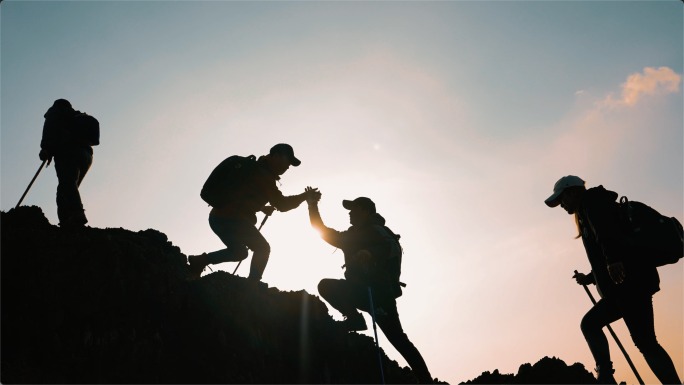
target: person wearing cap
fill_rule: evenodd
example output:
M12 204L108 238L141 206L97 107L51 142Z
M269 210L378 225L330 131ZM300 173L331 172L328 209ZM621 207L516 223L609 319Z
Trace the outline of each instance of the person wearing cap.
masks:
M284 196L276 185L282 175L292 166L298 167L302 162L295 157L293 149L289 144L278 144L272 147L268 155L259 157L257 161L259 166L253 176L249 179L232 195L230 200L220 207L214 207L211 211L209 217L209 225L227 248L217 251L188 257L191 273L191 277L198 278L206 267L210 264L217 264L225 262L237 262L247 258L249 248L254 252L250 269L249 279L257 281L261 280L270 255L270 247L267 241L255 226L257 221L256 212L262 212L267 215L271 215L275 209L284 212L297 208L305 199L307 195L316 194L315 188L310 192L292 196Z
M658 342L655 335L652 296L660 290L657 268L644 262L648 260L648 254L653 252L635 244L620 232L619 205L616 201L618 194L601 186L586 189L584 180L576 176L565 176L555 183L552 195L544 201L548 207L560 206L570 215L574 215L578 234L576 238L582 239L592 270L589 274L576 273L573 277L580 285L595 284L601 298L584 317L581 323L581 329L596 363L599 383L615 384L614 371L610 356L608 340L602 330L606 326L622 318L630 332L633 341L658 379L664 384L681 383L671 358Z
M351 227L341 232L324 226L317 204L322 194L307 187L307 200L311 225L314 229L318 230L323 240L343 251L345 263L345 279L322 279L318 286L319 293L329 304L342 313L345 319L341 324L346 331L359 331L366 330L367 326L363 316L357 309L370 313L369 285L373 296L373 302L377 324L394 347L407 361L420 383L433 383L432 377L421 354L404 333L399 318L396 302L396 298L402 295L400 281L402 250L398 242L399 236L394 234L385 224L385 219L376 212L376 206L370 198L360 197L352 201L343 200L343 207L348 210Z
M79 191L79 187L92 164L93 156L92 146L100 143L92 143L85 139L77 136L73 132L74 123L82 113L74 109L69 101L65 99L58 99L48 110L45 115L39 158L49 165L54 157L58 182L56 198L58 218L62 227L69 226L83 226L88 223Z

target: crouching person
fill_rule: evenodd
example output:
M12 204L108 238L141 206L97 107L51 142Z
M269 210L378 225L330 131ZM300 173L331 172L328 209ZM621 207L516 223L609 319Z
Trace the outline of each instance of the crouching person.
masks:
M351 201L343 200L343 205L349 212L351 226L348 230L340 232L325 226L321 218L317 204L320 194L307 187L307 200L311 224L326 242L342 250L345 258L345 279L323 279L318 286L319 294L332 306L346 317L342 324L346 331L359 331L366 330L367 326L363 316L357 310L371 312L368 287L371 286L376 322L387 338L406 360L412 369L420 383L434 383L422 356L403 331L396 306L396 298L401 296L400 276L402 251L398 241L399 237L386 227L384 218L376 212L375 204L369 198L361 197Z

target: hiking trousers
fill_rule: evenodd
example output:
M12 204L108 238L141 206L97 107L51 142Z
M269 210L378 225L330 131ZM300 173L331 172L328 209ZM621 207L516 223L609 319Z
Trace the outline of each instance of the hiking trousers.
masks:
M217 264L225 262L237 262L246 259L248 255L248 248L254 252L251 263L249 278L252 279L261 280L264 271L269 259L270 251L270 246L264 237L250 221L246 220L225 218L213 215L209 215L209 225L214 232L222 241L227 248L207 254L207 259L210 264Z
M597 366L611 365L608 341L602 329L611 323L623 318L633 341L644 357L649 366L658 379L664 384L681 384L671 358L658 342L655 334L652 295L618 298L603 298L587 312L581 323L581 329L589 346Z
M55 168L58 180L56 199L57 207L57 212L60 223L66 223L70 218L74 211L83 211L83 206L79 190L80 185L92 164L93 156L87 149L79 147L66 147L58 150L54 156Z
M382 298L378 295L373 294L373 302L375 309L375 316L377 324L390 342L408 363L420 383L432 383L433 379L422 356L417 349L410 341L404 332L400 322L395 298ZM350 316L358 309L370 313L369 288L346 280L324 279L318 285L319 294L332 306L346 316Z

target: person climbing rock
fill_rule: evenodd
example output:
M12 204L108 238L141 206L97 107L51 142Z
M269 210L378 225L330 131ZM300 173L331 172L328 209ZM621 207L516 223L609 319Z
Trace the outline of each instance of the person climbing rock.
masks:
M70 102L64 99L58 99L48 110L45 115L39 158L49 165L54 157L58 184L56 197L57 205L57 211L60 226L83 226L88 222L80 195L79 188L93 161L93 146L99 145L99 124L95 118L79 111L74 110Z
M191 278L198 278L208 265L241 261L247 258L249 248L254 252L248 278L254 281L260 281L268 261L270 253L270 245L255 226L257 221L256 212L262 212L269 217L275 209L284 212L297 208L310 193L303 193L292 196L284 196L276 185L282 175L292 166L298 167L302 162L295 157L293 149L289 144L277 144L271 148L269 154L257 159L253 156L246 157L234 156L228 158L215 168L202 189L202 198L213 207L209 216L209 226L227 247L218 251L188 257Z
M322 279L318 285L319 294L332 306L343 314L346 319L340 323L346 331L359 331L366 330L367 326L363 316L358 310L371 312L368 287L370 286L373 297L373 302L377 324L394 347L407 361L420 383L434 383L431 375L422 356L402 329L395 299L402 295L400 280L402 251L397 236L385 225L385 219L376 212L376 206L370 198L360 197L352 201L346 200L342 202L343 207L348 210L351 227L342 232L326 227L323 222L318 207L318 201L322 195L318 191L307 187L307 200L311 225L314 229L318 230L323 240L343 251L345 263L345 279Z
M649 254L658 252L634 243L621 232L619 205L616 201L618 194L601 186L587 189L583 180L575 176L565 176L555 183L552 195L544 202L550 207L561 206L569 214L574 216L578 234L576 238L582 239L592 270L589 274L578 273L572 277L581 285L596 284L601 299L585 314L580 327L596 362L599 383L615 384L614 371L610 356L608 340L602 330L606 326L622 318L630 332L633 341L658 379L664 384L681 384L677 372L669 355L657 341L654 326L653 295L660 290L658 272L656 266L648 263Z

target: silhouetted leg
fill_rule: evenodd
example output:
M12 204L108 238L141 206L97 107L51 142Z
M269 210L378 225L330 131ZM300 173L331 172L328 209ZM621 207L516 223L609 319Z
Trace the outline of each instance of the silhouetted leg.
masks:
M586 314L583 318L581 324L581 329L588 344L597 366L600 367L612 364L610 358L610 354L608 341L602 329L609 324L622 318L622 314L617 303L613 300L601 299Z
M80 148L63 148L58 151L54 158L55 166L58 179L57 195L58 215L61 224L65 222L71 217L72 211L83 210L83 205L78 188L82 182L92 163L92 156L87 150Z
M643 297L633 297L620 302L620 306L624 315L624 319L633 341L643 355L649 366L658 379L664 384L681 384L675 367L669 355L658 342L655 334L652 296L645 296Z
M345 280L328 279L324 279L319 282L318 287L319 294L333 307L342 313L343 315L348 317L357 312L357 302L359 302L358 293L358 288L354 288L352 284Z
M242 221L247 223L245 224L254 227L248 221L233 219L229 219L216 216L210 214L209 219L210 227L214 232L222 241L227 248L207 254L207 261L211 264L217 264L225 262L236 262L246 259L248 255L247 247L241 240L239 229Z
M221 218L221 217L210 215L209 221L212 229L221 239L227 247L227 249L207 254L207 258L208 262L214 264L229 261L239 261L247 257L247 251L245 246L254 252L252 259L249 277L251 279L260 280L269 258L270 252L270 246L266 240L252 223L247 220Z
M432 377L422 356L414 345L410 341L404 332L400 322L396 306L396 302L392 299L392 303L385 301L375 304L376 309L381 307L387 314L385 315L376 313L376 321L386 337L399 353L404 357L416 376L420 383L433 383Z

